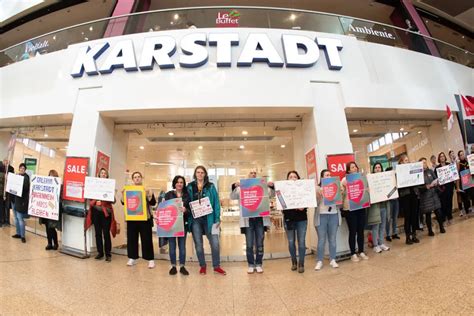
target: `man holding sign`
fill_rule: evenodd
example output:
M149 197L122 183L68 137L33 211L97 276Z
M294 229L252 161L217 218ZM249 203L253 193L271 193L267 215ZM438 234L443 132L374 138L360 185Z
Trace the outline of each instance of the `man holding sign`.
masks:
M449 220L452 219L453 197L456 184L455 181L459 179L456 163L449 164L445 155L442 151L438 156L438 161L439 165L435 167L435 172L437 173L440 180L439 183L439 187L441 207L441 214L443 222L447 219ZM445 181L446 177L448 180L452 178L452 181ZM449 176L453 175L453 177Z
M11 237L21 239L22 243L26 243L25 232L25 220L28 216L29 193L30 189L30 179L26 171L26 166L23 162L19 166L19 175L14 176L22 178L21 188L20 190L20 185L16 186L15 185L15 189L10 189L9 193L14 194L14 209L16 230L16 234ZM7 183L7 192L9 188L10 177ZM11 173L8 174L11 175Z

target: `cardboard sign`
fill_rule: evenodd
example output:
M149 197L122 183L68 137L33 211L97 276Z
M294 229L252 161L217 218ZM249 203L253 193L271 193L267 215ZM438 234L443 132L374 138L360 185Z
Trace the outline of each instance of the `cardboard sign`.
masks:
M315 147L312 147L305 155L306 168L307 174L307 178L310 179L317 179L317 171L316 158L316 154Z
M396 179L394 171L389 171L385 172L382 172L370 174L367 175L367 180L369 188L370 198L371 204L373 204L389 200L398 198L398 193Z
M195 201L190 202L191 211L194 219L205 216L212 213L213 209L209 199L209 197L205 197Z
M81 157L66 157L65 169L64 173L63 182L64 182L63 189L63 199L72 201L83 202L85 201L84 196L84 190L85 178L88 174L89 158Z
M7 178L6 188L6 192L18 196L18 197L22 197L23 186L24 182L24 176L19 175L9 172Z
M105 201L113 202L115 199L115 187L116 183L115 179L100 178L92 177L86 177L85 179L84 194L84 198Z
M183 202L181 198L166 200L161 202L158 207L157 211L155 213L155 222L157 225L157 233L159 237L182 237L185 235L183 214L184 210Z
M341 180L345 177L346 173L346 165L348 162L355 161L355 157L353 153L348 153L350 154L343 154L327 155L327 165L331 175L339 177Z
M352 211L369 207L370 205L370 199L368 185L366 176L359 173L353 173L351 174L347 174L346 177L347 183L346 187L347 191L346 193L348 197L349 203L349 210Z
M30 188L28 214L32 216L53 220L57 220L59 219L61 179L54 177L38 176L32 176Z
M328 206L333 205L342 205L343 201L342 200L341 188L340 179L337 177L331 177L327 178L321 178L321 189L323 197L323 201L324 205Z
M146 221L148 218L148 213L146 201L146 194L145 190L143 186L125 186L123 199L124 203L125 219L127 221Z
M469 169L465 169L467 170L463 170L460 172L462 189L464 191L473 187L474 187L474 179Z
M459 175L456 164L454 163L436 169L437 174L439 182L440 186L441 185L459 180Z
M421 162L414 162L416 163L400 164L396 165L397 187L402 188L420 185L424 184L423 163Z
M311 179L307 180L297 180L275 181L275 187L277 199L277 210L295 209L307 208L312 207L316 207L317 203L315 187L315 181Z
M467 160L469 164L469 169L471 174L474 174L474 154L471 154L467 156Z
M241 213L242 217L261 217L270 216L270 203L268 193L268 187L265 179L259 178L252 178L248 179L240 179L240 205Z
M99 170L103 168L109 172L110 162L110 157L100 151L97 152L96 163L96 167L95 176L98 176Z

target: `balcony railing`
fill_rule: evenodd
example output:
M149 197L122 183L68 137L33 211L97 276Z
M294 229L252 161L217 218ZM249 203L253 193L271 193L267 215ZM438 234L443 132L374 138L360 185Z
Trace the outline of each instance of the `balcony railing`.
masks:
M80 24L59 30L25 41L0 51L0 67L4 66L40 55L66 49L69 45L98 39L144 32L152 32L190 28L208 28L233 27L287 29L302 30L354 36L359 40L412 50L442 58L473 68L474 64L473 53L445 42L404 29L376 22L351 17L311 11L277 8L255 7L225 7L199 7L161 10L135 13L102 19Z

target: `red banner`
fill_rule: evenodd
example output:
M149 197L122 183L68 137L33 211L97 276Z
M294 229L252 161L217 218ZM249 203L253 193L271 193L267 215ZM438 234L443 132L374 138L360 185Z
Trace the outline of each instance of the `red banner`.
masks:
M84 202L84 188L85 178L88 174L89 158L81 157L66 157L65 169L64 173L63 184L63 199L73 201Z
M317 172L316 157L315 148L313 147L312 149L305 154L307 177L309 179L317 179Z
M346 165L348 162L355 161L355 157L353 153L349 154L343 154L327 155L327 165L332 177L338 177L341 179L345 177L346 171Z
M110 162L110 157L100 151L97 152L96 167L95 174L94 176L98 177L99 170L103 168L109 172Z

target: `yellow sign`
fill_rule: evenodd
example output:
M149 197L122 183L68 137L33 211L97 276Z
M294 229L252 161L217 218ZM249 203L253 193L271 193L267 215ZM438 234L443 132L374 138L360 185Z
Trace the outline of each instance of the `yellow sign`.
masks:
M148 218L148 213L146 199L146 194L145 190L143 186L125 186L123 199L124 203L125 219L127 221L146 221Z

